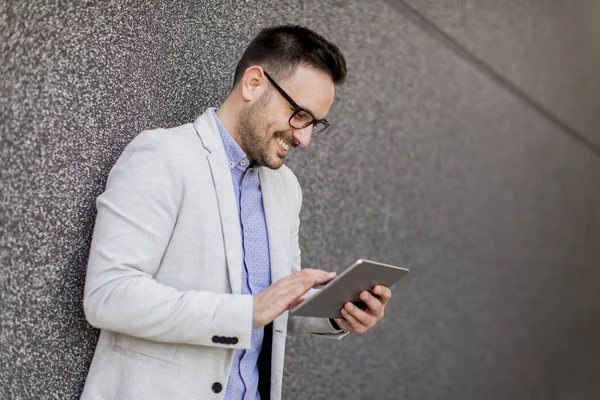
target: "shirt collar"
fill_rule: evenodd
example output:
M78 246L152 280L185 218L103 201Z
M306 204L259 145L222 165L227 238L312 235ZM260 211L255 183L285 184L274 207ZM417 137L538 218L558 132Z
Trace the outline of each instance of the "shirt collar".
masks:
M212 107L211 111L217 127L230 165L230 169L237 167L245 170L250 164L248 159L245 153L242 149L236 142L216 114L216 109Z

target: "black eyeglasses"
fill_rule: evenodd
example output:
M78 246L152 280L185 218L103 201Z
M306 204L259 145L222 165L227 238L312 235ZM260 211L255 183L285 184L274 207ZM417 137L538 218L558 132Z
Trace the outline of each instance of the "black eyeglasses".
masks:
M294 111L289 120L289 125L296 129L303 129L313 124L312 136L315 136L321 133L329 127L330 123L325 119L316 119L312 113L299 106L270 76L268 73L263 71L270 82L288 102L293 107Z

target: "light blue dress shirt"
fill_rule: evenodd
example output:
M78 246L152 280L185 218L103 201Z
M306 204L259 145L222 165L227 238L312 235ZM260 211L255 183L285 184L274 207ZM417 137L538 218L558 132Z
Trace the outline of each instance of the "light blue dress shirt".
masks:
M223 125L213 109L212 114L219 131L229 163L238 209L242 239L242 255L244 261L242 271L242 294L249 294L256 295L268 287L271 283L271 274L268 235L259 177L257 168L249 167L248 158ZM257 362L261 350L264 334L264 327L252 330L251 348L247 350L236 350L225 396L225 400L259 400L258 385L259 376Z

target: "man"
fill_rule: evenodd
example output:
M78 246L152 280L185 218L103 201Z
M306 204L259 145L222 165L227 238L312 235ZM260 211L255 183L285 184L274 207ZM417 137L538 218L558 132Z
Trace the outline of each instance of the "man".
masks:
M363 333L379 320L391 295L389 288L377 287L360 295L369 308L363 310L346 303L341 320L289 317L287 311L301 302L301 297L315 286L329 282L336 273L300 268L298 237L301 190L295 175L283 164L288 151L298 146L307 147L312 137L329 126L325 118L333 102L335 85L345 81L346 63L338 48L314 32L296 25L264 29L249 45L236 68L233 90L218 110L209 109L192 124L143 132L130 143L110 173L105 192L97 200L98 213L90 253L84 296L84 310L91 325L102 329L82 396L83 400L142 399L280 399L286 332L311 334L338 339L350 332Z

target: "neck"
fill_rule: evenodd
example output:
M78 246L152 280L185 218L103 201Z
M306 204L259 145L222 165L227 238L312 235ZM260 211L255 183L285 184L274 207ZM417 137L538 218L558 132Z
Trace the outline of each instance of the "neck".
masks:
M236 107L232 104L232 100L228 97L221 106L216 112L217 115L223 125L227 130L238 145L243 148L240 136L238 131L237 120L237 115L235 111Z

